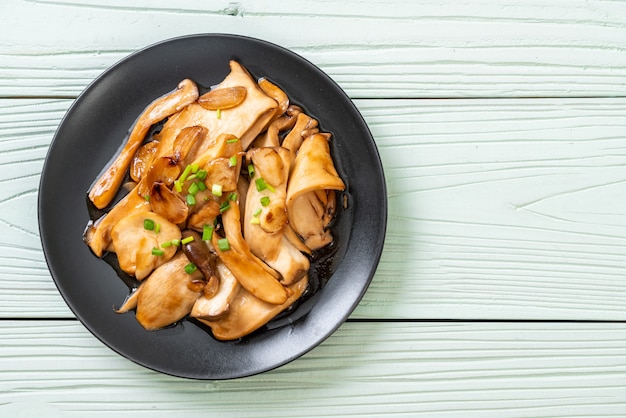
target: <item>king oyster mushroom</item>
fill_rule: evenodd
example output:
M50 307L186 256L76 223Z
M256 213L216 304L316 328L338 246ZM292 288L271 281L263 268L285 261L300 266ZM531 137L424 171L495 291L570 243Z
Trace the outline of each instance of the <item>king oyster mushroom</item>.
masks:
M306 138L300 147L291 172L287 193L287 205L290 225L303 240L307 247L313 250L318 249L332 242L332 237L326 228L324 215L325 211L316 195L316 191L323 190L345 190L345 185L339 176L334 166L330 152L327 135L317 133Z
M198 99L198 90L196 85L190 80L185 79L179 84L176 90L152 102L138 118L125 144L120 153L113 162L100 177L92 187L89 193L89 198L97 208L103 209L111 202L122 182L134 156L142 144L147 133L152 125L177 112Z

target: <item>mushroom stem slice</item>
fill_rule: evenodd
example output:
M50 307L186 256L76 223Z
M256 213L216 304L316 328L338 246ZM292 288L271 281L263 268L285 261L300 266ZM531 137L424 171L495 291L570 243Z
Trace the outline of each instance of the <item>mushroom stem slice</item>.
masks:
M132 160L152 125L177 112L186 106L196 101L198 97L198 88L192 80L184 79L178 86L176 90L152 102L139 117L119 155L108 167L95 183L89 193L89 198L97 208L102 209L108 205L114 197L123 180Z
M240 289L239 283L230 270L221 261L217 263L217 271L220 278L217 293L211 296L204 294L199 297L194 304L190 316L195 318L199 318L207 320L212 320L220 318L227 313L233 300L236 296Z
M191 310L195 302L202 292L202 274L197 270L190 274L185 271L185 266L189 264L189 260L181 251L173 259L157 268L140 286L141 290L138 296L136 312L136 319L146 330L155 330L170 325L186 316Z

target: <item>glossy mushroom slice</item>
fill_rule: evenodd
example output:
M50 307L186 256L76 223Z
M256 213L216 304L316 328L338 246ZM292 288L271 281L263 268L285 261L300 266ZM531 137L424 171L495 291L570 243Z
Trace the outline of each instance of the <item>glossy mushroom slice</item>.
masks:
M173 257L176 251L176 246L162 247L162 243L181 239L180 229L165 218L153 212L143 212L128 216L120 220L111 230L111 235L113 250L117 256L120 268L127 273L135 276L137 280L143 280L157 267L165 263Z
M190 314L191 317L209 320L214 320L223 316L229 311L231 303L237 295L240 289L239 283L230 270L225 266L223 262L219 261L216 264L216 268L219 278L219 285L216 293L208 296L205 292L198 298L194 304Z
M214 231L212 238L212 243L218 256L242 286L258 298L272 304L283 304L287 299L288 293L285 287L278 281L279 275L254 255L250 250L248 245L243 238L241 231L240 214L237 202L232 202L230 208L222 214L225 237L220 236Z
M274 115L278 105L276 101L264 93L246 70L237 61L230 61L230 73L214 89L221 89L233 87L242 87L247 90L243 101L232 108L216 110L208 110L198 103L193 103L168 119L163 126L161 132L154 137L160 143L157 156L171 155L175 139L183 128L195 126L203 126L207 131L207 135L199 146L197 152L199 156L215 146L218 138L221 134L229 134L241 141L242 148L245 150L256 137L262 132Z
M132 160L152 125L173 114L178 112L186 106L196 101L198 94L197 86L190 80L185 79L179 84L176 90L152 102L138 118L125 144L120 153L94 184L89 193L89 198L97 208L103 209L112 201L124 178Z
M300 280L306 273L310 266L310 261L287 239L283 237L284 231L288 224L288 220L286 204L286 192L290 166L290 153L286 148L254 148L248 151L248 159L253 162L254 174L252 181L252 186L248 188L243 226L245 239L250 248L251 252L281 274L281 283L288 285Z
M184 253L178 252L174 258L159 267L142 283L137 291L136 319L146 330L155 330L172 324L189 314L195 302L201 294L204 286L203 277L199 270L185 269L190 263Z
M111 240L111 230L115 224L125 217L135 214L150 211L150 203L144 198L137 193L138 187L137 186L123 198L107 213L88 226L86 230L83 238L85 242L96 256L102 257L105 251L112 251Z
M339 176L334 166L330 152L327 135L317 133L304 140L300 147L291 172L287 193L287 206L290 225L299 236L303 239L305 244L312 250L319 249L332 241L332 237L326 228L324 215L325 211L316 195L316 191L335 190L345 190L345 185Z
M286 301L279 305L267 303L257 298L245 289L242 288L232 302L227 313L218 319L209 321L200 319L200 321L204 323L210 327L214 336L219 340L233 340L243 337L260 328L266 324L277 315L292 305L296 300L300 298L306 289L308 284L308 278L306 275L303 279L288 287L290 295Z

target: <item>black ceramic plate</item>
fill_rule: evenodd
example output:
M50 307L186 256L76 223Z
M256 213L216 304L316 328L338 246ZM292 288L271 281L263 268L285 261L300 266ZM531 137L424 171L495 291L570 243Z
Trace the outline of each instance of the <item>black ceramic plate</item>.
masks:
M51 145L42 174L39 197L39 220L42 243L51 274L61 294L78 319L98 338L116 352L145 367L175 376L200 379L224 379L248 376L278 367L303 355L331 335L347 318L363 296L373 276L382 251L386 226L387 208L385 183L380 159L372 136L358 111L343 91L322 71L301 57L281 47L263 41L239 36L207 34L171 39L134 53L102 74L79 96L61 123ZM336 244L333 256L314 267L313 275L329 273L328 281L297 309L244 339L232 342L219 342L212 337L209 331L190 320L183 320L174 326L154 332L145 331L136 321L133 313L116 314L113 309L121 304L130 290L110 265L93 255L81 239L89 218L86 195L91 184L120 147L136 118L152 100L174 89L181 79L190 78L203 86L215 85L228 74L229 59L239 60L256 78L266 76L285 90L294 103L319 120L322 130L333 133L332 151L339 173L346 183L347 208L340 210L333 227Z

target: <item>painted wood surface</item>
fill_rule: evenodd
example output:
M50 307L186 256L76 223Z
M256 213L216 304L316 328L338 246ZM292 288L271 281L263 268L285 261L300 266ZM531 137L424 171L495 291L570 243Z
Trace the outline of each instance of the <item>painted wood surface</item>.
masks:
M245 379L225 381L194 381L175 378L149 371L115 354L95 339L77 321L2 321L0 325L0 411L4 416L123 417L183 416L188 417L230 417L409 416L531 417L622 416L626 408L626 331L621 324L471 323L346 323L323 344L301 358L279 369Z
M74 96L105 69L133 51L164 39L195 33L237 33L260 38L289 48L310 60L329 74L353 97L503 97L626 96L626 29L626 4L620 1L532 0L521 2L515 0L455 2L421 0L369 1L270 1L194 0L175 4L168 0L147 1L103 0L12 0L0 2L0 13L3 17L0 42L0 96Z
M625 285L626 143L626 1L513 0L457 2L419 0L215 1L190 0L178 5L166 0L10 0L0 2L0 347L0 416L22 417L113 416L288 416L587 417L626 416L626 306ZM138 49L174 36L208 32L240 34L260 38L292 49L323 69L352 97L374 134L386 172L390 216L385 250L373 283L349 321L323 344L295 362L262 375L230 381L192 381L169 377L142 368L107 349L77 322L55 288L44 261L38 234L36 200L41 168L54 131L75 97L106 68Z

